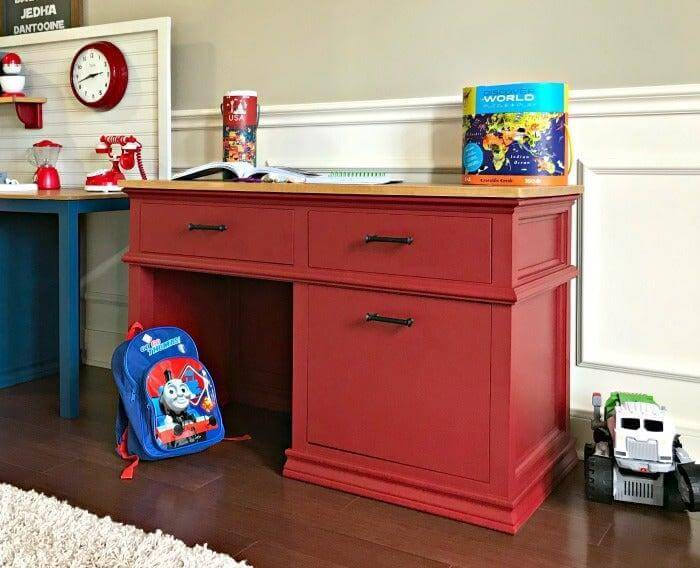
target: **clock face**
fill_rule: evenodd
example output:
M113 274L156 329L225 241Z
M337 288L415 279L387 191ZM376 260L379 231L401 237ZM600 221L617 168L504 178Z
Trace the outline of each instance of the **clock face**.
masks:
M79 97L86 102L95 103L104 98L107 93L110 82L110 66L106 56L100 51L94 48L89 48L82 51L73 69L72 76L72 84Z
M75 56L71 65L70 76L70 82L73 93L79 102L91 108L102 110L108 110L114 107L124 95L128 81L128 68L122 52L113 44L109 42L101 41L82 47Z

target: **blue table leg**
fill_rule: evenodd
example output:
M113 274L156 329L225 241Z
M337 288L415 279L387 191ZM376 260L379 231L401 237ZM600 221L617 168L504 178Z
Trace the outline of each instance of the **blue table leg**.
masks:
M65 418L76 418L79 414L80 312L79 296L80 292L79 237L79 216L76 204L68 200L59 210L59 335L60 415Z

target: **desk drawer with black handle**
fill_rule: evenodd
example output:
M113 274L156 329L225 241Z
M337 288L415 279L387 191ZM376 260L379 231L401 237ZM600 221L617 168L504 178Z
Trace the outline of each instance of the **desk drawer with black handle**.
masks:
M480 283L491 283L492 221L486 217L427 214L410 214L399 212L356 212L311 210L309 214L309 266L319 268L391 275L410 276Z
M184 255L198 258L215 258L292 265L294 261L293 233L294 225L294 213L292 209L268 207L255 207L224 205L217 207L206 205L164 204L157 202L145 202L141 207L141 252Z

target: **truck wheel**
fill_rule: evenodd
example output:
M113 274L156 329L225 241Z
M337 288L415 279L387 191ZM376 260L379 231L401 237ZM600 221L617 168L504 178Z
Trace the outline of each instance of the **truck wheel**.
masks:
M597 502L606 503L613 503L613 461L609 458L590 454L585 457L584 463L585 489L587 499ZM590 450L584 450L584 455L590 452Z
M664 509L671 512L683 512L686 508L679 489L678 480L674 472L664 474Z
M603 442L607 442L612 447L612 438L609 431L606 427L597 427L593 432L593 436L595 443Z
M677 483L680 495L684 504L688 511L695 512L700 511L700 465L693 463L677 464Z

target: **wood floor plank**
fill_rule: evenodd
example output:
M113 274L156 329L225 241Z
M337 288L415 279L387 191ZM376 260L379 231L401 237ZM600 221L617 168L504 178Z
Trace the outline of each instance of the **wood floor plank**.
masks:
M256 567L273 568L345 568L341 564L312 557L295 551L284 548L273 543L261 541L253 544L234 556L239 561L245 560Z
M340 532L431 558L455 566L509 565L522 560L541 566L576 566L578 554L591 546L596 546L608 526L589 526L581 517L564 515L540 510L515 537L466 524L358 497L344 512L344 517L334 523L333 528ZM557 538L552 541L552 534L557 534Z
M2 455L0 459L8 463L24 467L38 473L44 472L54 466L70 462L75 458L65 451L58 442L60 436L47 431L45 439L33 428L0 418L0 445ZM32 451L28 451L28 447L32 447Z
M189 498L192 494L172 485L142 477L130 482L120 480L111 467L100 466L81 460L54 469L50 472L32 480L33 487L40 491L68 501L72 505L86 509L100 516L109 515L113 520L137 526L147 531L161 530L173 535L191 545L207 543L216 550L233 555L255 541L254 537L240 535L218 516L205 509L198 510L191 507Z
M315 527L273 512L251 509L239 504L235 498L230 500L220 493L210 493L206 487L195 493L184 494L175 487L140 477L131 482L124 482L113 476L110 469L79 461L53 470L34 483L38 489L69 500L73 504L101 515L108 514L116 520L136 525L150 531L158 528L186 541L190 541L190 532L199 522L204 522L203 537L206 542L216 542L220 551L235 554L246 545L257 540L264 540L297 555L308 556L324 562L335 562L347 567L366 566L369 558L377 568L399 566L406 567L448 568L444 565L412 554ZM237 537L231 541L221 537L212 540L206 533L218 530Z
M272 512L298 520L322 525L340 517L342 511L353 501L354 496L342 492L316 486L282 477L278 471L261 469L256 470L246 469L236 472L225 472L220 479L206 486L199 494L215 499L219 503L244 506L265 512Z
M1 454L0 456L0 482L5 483L19 487L24 486L31 487L31 481L35 474L32 470L21 466L3 461Z
M691 515L666 512L662 510L636 505L625 504L620 507L613 507L611 514L612 526L601 541L600 546L609 557L627 565L642 565L650 559L659 557L659 551L664 551L663 556L659 558L659 565L674 566L693 566L700 567L700 523L697 519L697 513Z
M7 461L11 459L17 464L26 461L39 471L58 466L74 459L79 459L99 465L110 465L116 477L127 464L116 455L113 445L103 440L99 442L60 432L32 423L20 423L10 419L0 417L0 444L8 450ZM221 477L221 472L183 460L161 460L156 468L143 467L141 472L145 477L154 478L189 491L193 491ZM29 438L35 451L30 454L25 450ZM18 434L21 429L22 434L21 442Z

